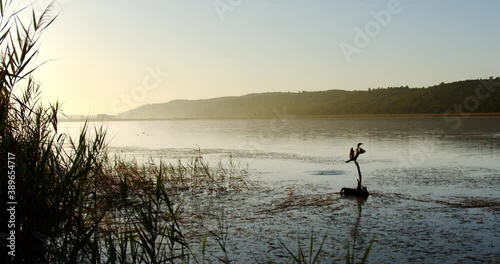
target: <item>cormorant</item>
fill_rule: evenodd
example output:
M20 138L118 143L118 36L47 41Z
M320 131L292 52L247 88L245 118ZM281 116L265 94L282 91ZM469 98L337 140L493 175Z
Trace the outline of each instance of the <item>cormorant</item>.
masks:
M356 161L359 155L365 153L366 151L364 149L360 148L360 145L364 144L363 143L358 143L356 150L352 149L354 148L351 148L349 156L349 160L345 162L347 163L351 161Z

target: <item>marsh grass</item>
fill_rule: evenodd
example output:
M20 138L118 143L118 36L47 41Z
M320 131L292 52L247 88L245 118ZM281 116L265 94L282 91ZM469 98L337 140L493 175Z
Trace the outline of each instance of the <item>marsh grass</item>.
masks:
M293 253L291 249L283 242L280 239L279 242L284 249L285 249L293 263L302 264L311 264L320 263L321 258L320 258L327 236L325 235L319 244L318 248L315 250L316 241L314 237L314 232L311 232L311 236L309 242L309 247L307 252L302 245L300 239L297 239L297 253ZM355 243L353 244L352 249L350 244L346 245L347 250L345 258L345 263L350 264L359 263L364 264L368 263L368 258L374 241L374 237L369 243L360 260L357 261L355 255Z
M51 4L40 15L32 11L30 22L23 22L21 17L28 12L27 8L15 9L12 1L0 1L0 62L0 157L0 168L3 174L7 172L6 158L9 152L15 155L15 199L17 203L15 225L16 244L15 259L16 263L29 263L62 262L77 263L83 253L90 259L97 257L97 252L93 237L102 216L89 209L95 200L90 194L95 176L100 169L102 162L102 151L105 147L105 131L96 131L96 136L90 141L87 136L87 126L85 126L76 142L57 134L57 115L60 106L57 102L46 107L40 101L41 89L30 74L39 67L31 64L38 53L37 44L42 32L54 21L55 17L51 16ZM0 184L2 203L2 208L7 202L7 177L2 175ZM6 255L6 240L2 240L1 250L7 261L13 261L14 257ZM71 153L65 152L63 146L68 141L72 149ZM8 234L7 225L1 225L1 234ZM7 219L6 210L2 210L2 219Z
M41 88L31 75L39 66L32 64L38 52L38 42L42 32L55 20L51 4L39 15L28 6L19 8L10 0L1 0L0 5L0 138L0 167L2 174L7 172L7 157L9 153L15 154L15 167L16 235L16 246L15 257L7 255L6 239L1 240L1 251L6 262L29 263L138 263L189 262L191 254L178 221L181 216L181 201L172 201L175 193L188 190L193 192L205 189L215 192L240 190L245 184L245 180L237 173L231 160L228 167L221 161L217 167L211 168L198 152L186 163L180 162L176 165L162 163L158 166L141 165L118 158L110 158L107 152L106 131L96 128L92 132L86 122L77 138L73 139L57 132L59 108L59 103L45 105L41 103ZM3 174L0 180L2 207L7 203L7 176ZM0 231L3 237L11 231L3 224ZM8 219L7 210L2 210L1 219Z
M355 244L354 242L351 250L351 247L348 243L347 246L347 251L345 259L346 259L346 264L350 264L359 263L364 264L368 263L368 258L371 251L372 246L374 241L374 238L372 238L369 243L360 261L358 262L356 262L355 251Z
M112 164L105 169L110 177L103 177L102 187L98 192L104 194L110 209L105 208L99 209L107 212L99 227L105 241L103 252L105 259L118 259L127 263L136 261L151 263L161 263L177 261L185 262L194 257L188 244L180 224L184 218L183 213L182 199L178 198L176 194L185 193L197 194L204 191L222 193L232 192L243 189L247 182L244 170L224 177L222 173L235 168L224 167L220 165L225 163L219 162L217 167L210 167L202 158L198 149L187 162L180 161L176 164L169 164L162 162L157 166L147 164L139 165L136 161L126 162L116 156ZM218 238L228 233L209 232L211 236ZM206 248L206 235L203 239Z
M326 234L322 239L318 249L315 251L315 243L314 232L311 232L311 238L310 236L308 255L301 245L300 239L297 239L297 251L296 255L280 239L279 242L288 253L294 263L301 264L314 264L319 262L319 258L322 251L323 246L327 237Z

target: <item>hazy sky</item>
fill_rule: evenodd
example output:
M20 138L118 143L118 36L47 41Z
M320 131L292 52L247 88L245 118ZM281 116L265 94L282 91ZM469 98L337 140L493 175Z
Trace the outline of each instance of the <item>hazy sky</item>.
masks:
M52 101L59 98L66 114L115 114L144 104L165 102L176 99L196 99L272 91L326 90L331 89L364 90L370 87L402 86L419 87L463 79L497 76L500 71L500 0L469 1L461 0L423 1L313 0L151 0L147 1L127 0L60 0L56 9L60 16L43 36L38 61L52 59L35 74L43 86L45 99Z

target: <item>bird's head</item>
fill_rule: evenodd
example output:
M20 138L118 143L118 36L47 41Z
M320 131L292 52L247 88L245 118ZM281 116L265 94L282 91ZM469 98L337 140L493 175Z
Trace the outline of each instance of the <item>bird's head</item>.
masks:
M358 143L357 147L359 147L364 143Z

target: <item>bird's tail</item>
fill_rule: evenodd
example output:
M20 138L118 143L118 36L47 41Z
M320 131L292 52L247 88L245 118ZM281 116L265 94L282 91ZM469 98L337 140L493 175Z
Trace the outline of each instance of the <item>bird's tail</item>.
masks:
M348 163L352 160L347 160L349 161L345 161L345 163Z

